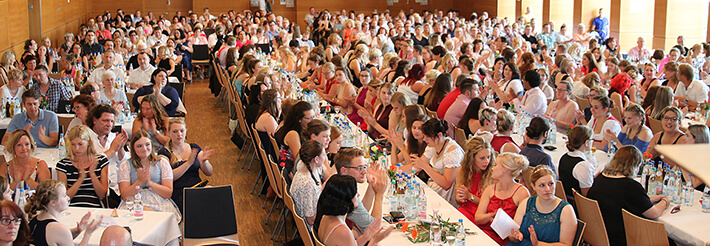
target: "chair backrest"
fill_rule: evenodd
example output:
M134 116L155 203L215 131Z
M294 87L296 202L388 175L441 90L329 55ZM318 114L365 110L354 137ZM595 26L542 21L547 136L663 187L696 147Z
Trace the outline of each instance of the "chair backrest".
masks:
M273 170L270 165L269 157L268 156L264 150L261 140L258 134L256 129L252 126L253 137L256 147L256 148L259 153L260 158L266 170L267 174L267 178L272 189L278 194L279 190L278 191L278 186L276 182L275 177L272 170Z
M207 238L218 237L237 234L237 226L233 192L231 184L230 185L220 186L193 188L186 188L183 190L184 194L183 205L184 203L183 217L184 231L183 236L186 238ZM211 211L206 214L205 211Z
M621 112L619 108L617 107L613 107L615 108L610 108L609 110L612 116L615 117L620 123L623 119L623 117Z
M284 183L281 181L283 180L281 172L279 169L279 167L274 161L269 159L269 167L271 168L272 172L271 172L274 176L274 180L276 184L276 187L274 188L275 192L278 197L283 199L283 194L288 192L285 189Z
M654 118L649 118L649 124L651 129L654 134L659 132L663 131L662 123L660 120L652 119Z
M424 107L424 109L425 109L428 116L432 118L438 118L437 112L435 111L429 110L428 108Z
M556 183L556 185L555 196L556 196L561 199L565 201L567 201L567 197L565 192L564 187L562 182L558 180Z
M251 137L250 131L248 129L247 123L244 117L244 109L239 101L239 99L235 100L231 100L230 102L233 106L235 109L237 113L237 119L239 123L239 127L243 134L248 137Z
M320 240L316 234L315 235L315 230L311 230L311 235L313 239L314 243L314 245L319 246L324 246L326 245L322 242Z
M587 108L590 107L590 103L589 103L588 99L585 98L575 97L580 110L582 110L582 111Z
M314 244L310 231L304 219L296 213L295 206L293 199L289 193L286 185L284 185L284 189L283 198L285 204L290 211L291 211L300 236L305 246L313 246ZM283 175L281 174L282 184L286 184L286 181Z
M178 93L180 99L184 101L184 98L185 84L181 82L179 83L168 83L168 85L174 88L175 88Z
M577 222L577 228L574 239L573 244L575 246L581 246L582 244L582 236L586 227L586 223L578 219Z
M631 246L640 245L669 245L667 235L664 224L661 222L654 221L639 217L631 213L624 209L622 209L622 213L624 222L624 226L626 235L627 245Z
M193 45L193 50L192 57L190 57L194 60L206 60L210 59L209 50L208 46L206 45Z
M609 246L609 241L608 236L602 215L597 201L585 197L575 190L573 190L575 203L579 214L579 219L585 222L588 226L588 227L583 235L584 240L589 243L596 246Z
M456 142L461 146L465 146L467 140L468 140L464 130L461 128L454 126L454 134Z
M273 148L275 152L277 155L278 156L281 151L278 144L277 143L274 137L270 135L269 136L270 140Z
M69 131L68 127L70 123L73 119L73 117L67 117L58 115L58 122L62 129L61 133L65 133Z

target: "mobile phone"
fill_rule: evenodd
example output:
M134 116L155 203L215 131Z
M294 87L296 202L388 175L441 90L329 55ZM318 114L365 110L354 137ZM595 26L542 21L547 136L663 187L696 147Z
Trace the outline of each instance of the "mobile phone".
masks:
M122 131L122 126L120 125L115 125L111 130L112 133L121 133Z
M557 149L557 148L556 146L548 145L549 146L544 146L544 148L550 151L553 151Z
M399 211L391 211L390 214L394 219L396 221L397 221L401 218L404 218L405 217L403 213Z

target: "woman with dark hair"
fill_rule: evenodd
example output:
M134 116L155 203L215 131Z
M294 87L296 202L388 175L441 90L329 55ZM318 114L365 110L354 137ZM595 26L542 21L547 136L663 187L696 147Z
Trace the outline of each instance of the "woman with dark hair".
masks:
M606 150L608 143L604 138L604 134L608 131L610 131L615 135L621 132L622 126L620 122L609 112L613 105L610 99L604 95L598 95L590 99L592 118L587 122L582 113L578 111L576 115L577 125L586 125L593 130L592 140L594 138L594 144L593 146L599 149Z
M454 140L446 136L449 125L446 121L438 119L431 119L422 125L422 131L427 147L422 157L411 155L414 168L418 171L424 171L431 177L428 183L429 186L451 204L455 204L454 194L455 189L450 189L454 186L456 171L460 166L464 156L464 151Z
M267 89L262 95L262 101L257 120L254 127L257 132L266 153L268 157L270 157L274 160L276 160L276 155L275 151L270 144L265 144L271 141L269 136L274 136L277 130L279 120L281 116L281 109L282 99L280 93L275 89Z
M503 71L503 78L497 83L490 83L489 85L500 101L507 103L518 97L519 94L523 92L524 88L522 83L520 79L521 75L519 70L516 64L512 62L509 62L504 64Z
M136 119L133 123L132 129L134 134L140 130L144 130L150 134L152 143L155 148L162 148L164 144L167 144L170 138L167 135L167 133L169 118L162 108L159 104L157 96L151 94L145 97L144 97L140 105L140 110Z
M437 78L432 87L431 91L428 93L424 102L424 106L428 109L432 111L437 111L441 102L446 96L446 95L452 91L452 79L451 74L447 73L441 73Z
M595 72L599 73L599 66L597 62L592 53L588 52L583 54L581 65L581 71L582 75L586 76L588 73Z
M299 164L300 168L294 175L290 188L290 192L293 198L296 209L296 213L306 221L307 225L312 226L316 217L316 209L319 195L320 197L323 186L323 180L327 180L327 177L321 178L320 174L323 169L326 169L327 158L324 145L317 141L313 140L308 140L303 143L302 150L299 154L300 160Z
M407 77L399 81L398 85L397 92L401 92L411 99L412 102L418 102L419 92L425 84L421 81L424 76L426 72L426 67L421 64L414 64L408 72Z
M647 115L650 115L652 110L657 91L662 87L660 86L652 86L647 90L646 95L641 103L642 108L644 109Z
M658 145L668 145L681 143L681 144L686 142L686 137L684 132L680 129L682 119L683 121L684 116L682 111L676 107L672 106L665 107L661 113L662 131L655 133L648 146L647 150L657 161L657 162L661 160L661 154L654 149Z
M2 229L0 229L0 245L5 246L24 246L30 237L30 231L25 214L21 208L10 200L4 200L0 202L0 225L2 225Z
M401 163L404 159L402 170L407 170L411 169L411 166L410 153L420 156L423 154L426 145L423 141L423 135L421 131L421 127L429 118L424 112L422 108L418 105L411 105L404 108L404 120L406 129L402 132L391 130L389 134L384 136L392 143L392 153L398 153L392 155L392 163Z
M131 103L136 110L141 108L141 103L146 96L150 95L154 95L156 96L161 107L169 117L174 117L180 101L179 95L176 89L170 86L167 86L168 80L168 75L165 69L158 68L151 74L151 81L152 85L140 87L135 93Z
M589 127L581 125L570 129L566 146L568 151L560 158L558 167L559 179L564 186L568 201L574 200L572 189L579 191L582 195L586 196L588 191L593 184L596 166L591 159L592 140L591 137L593 133Z
M457 209L471 221L475 221L475 214L483 192L488 186L494 183L492 176L492 167L495 162L495 153L488 142L481 137L474 137L466 142L466 152L461 166L457 172L456 189L456 201L461 206Z
M302 141L301 135L304 128L306 128L309 122L314 119L315 113L310 103L303 101L298 101L290 110L283 121L281 127L275 132L274 136L281 151L275 160L279 160L279 165L285 168L284 173L292 174L294 170L294 161L299 154ZM288 181L290 178L290 174L287 178Z
M608 165L605 167L603 172L594 179L594 183L587 193L587 197L597 201L602 215L608 236L611 245L626 245L626 239L622 213L622 208L633 214L640 217L650 219L658 219L670 205L669 199L664 196L657 196L649 197L641 184L633 179L638 166L643 160L642 153L634 146L624 146L618 150Z
M357 181L351 176L338 174L330 177L325 185L318 199L316 216L313 227L316 235L319 240L326 245L357 245L355 237L345 222L346 215L354 210L358 203L357 190ZM376 243L380 241L392 231L392 226L385 229L381 229L381 220L375 220L363 233L364 237L362 241L367 242Z
M458 123L458 127L464 130L466 136L473 135L473 133L477 132L482 125L478 118L480 109L484 108L487 106L483 99L476 97L471 100L466 109L461 119Z

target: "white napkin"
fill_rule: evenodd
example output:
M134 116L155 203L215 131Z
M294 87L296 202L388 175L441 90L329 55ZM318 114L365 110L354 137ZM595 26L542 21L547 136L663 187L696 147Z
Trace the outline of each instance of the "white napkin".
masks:
M519 229L520 227L506 212L499 208L491 224L491 228L504 240L510 235L513 229Z

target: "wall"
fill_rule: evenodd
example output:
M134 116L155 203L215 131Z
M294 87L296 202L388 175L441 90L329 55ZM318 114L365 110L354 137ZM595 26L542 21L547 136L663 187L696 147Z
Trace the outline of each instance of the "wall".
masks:
M690 48L693 44L707 41L708 31L708 18L709 4L707 0L656 0L655 9L656 7L656 18L653 35L653 48L660 48L668 50L675 45L677 36L682 35L685 37L685 46ZM633 0L637 2L642 0ZM661 19L658 15L662 15ZM666 21L662 21L664 17Z
M115 18L116 9L122 9L127 14L134 14L136 10L141 10L144 16L148 11L152 11L157 18L161 14L166 14L171 17L174 16L176 11L181 11L184 16L187 10L192 9L193 5L193 0L169 0L171 5L168 5L168 0L120 0L116 1L104 0L87 0L92 2L91 15L94 16L102 14L107 10L109 10Z
M72 0L68 2L65 0L41 0L41 17L42 37L49 37L52 42L53 46L59 46L64 43L63 36L66 32L76 32L81 24L86 22L90 15L91 8L93 1L91 0ZM39 43L41 40L34 40Z
M549 12L547 19L555 23L555 28L557 29L563 24L571 25L573 23L574 11L574 1L566 0L548 0ZM542 25L539 26L542 27Z
M611 28L611 34L620 40L619 44L622 51L627 51L632 47L637 46L636 42L639 37L643 37L646 41L645 47L652 47L654 32L654 21L655 7L653 2L641 0L614 0L614 12L618 6L619 11L618 28L614 27Z
M24 42L29 36L28 21L28 17L27 0L4 0L0 2L0 33L4 33L0 37L0 51L3 52L10 50L14 51L19 58L22 54Z

